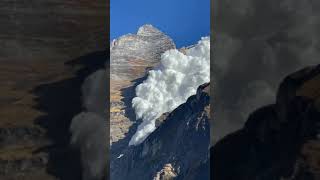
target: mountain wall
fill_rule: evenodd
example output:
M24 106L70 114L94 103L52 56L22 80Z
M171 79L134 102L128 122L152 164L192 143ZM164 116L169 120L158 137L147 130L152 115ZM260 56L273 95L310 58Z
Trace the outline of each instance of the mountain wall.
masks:
M112 161L111 178L119 180L126 179L156 180L167 179L182 179L186 180L209 179L209 155L210 133L210 84L204 84L198 88L197 94L188 98L187 102L181 105L171 112L163 114L156 122L158 128L152 133L147 138L144 142L136 146L131 146L127 149L117 158Z

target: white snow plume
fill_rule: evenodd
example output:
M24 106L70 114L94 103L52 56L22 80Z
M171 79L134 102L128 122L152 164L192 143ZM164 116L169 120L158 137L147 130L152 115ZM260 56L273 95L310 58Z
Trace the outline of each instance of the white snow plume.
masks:
M160 66L157 69L149 71L148 78L141 84L136 87L136 96L132 101L132 105L135 110L135 112L137 119L142 119L142 123L138 127L137 131L129 142L129 145L137 145L144 141L150 133L152 133L155 129L155 120L166 112L170 112L183 103L192 95L196 94L196 91L199 85L210 81L210 37L204 37L193 47L187 50L185 54L175 49L169 50L162 54Z
M83 83L82 88L82 105L85 110L89 112L94 112L104 117L106 117L106 113L107 99L107 91L108 87L107 78L107 73L105 70L101 69L93 73L88 76Z
M71 143L79 147L81 155L82 167L82 171L83 169L82 175L84 180L99 179L107 174L108 174L107 169L107 152L108 154L107 147L107 142L106 123L104 118L95 113L89 112L82 112L76 116L72 119L72 123L70 128L72 135Z
M108 150L107 146L108 142L107 129L107 118L105 110L109 108L107 102L107 89L109 89L109 86L107 82L107 74L109 74L108 68L107 71L103 70L98 70L88 76L85 80L82 86L82 104L84 111L77 115L73 117L70 128L70 132L72 133L71 140L72 145L80 150L81 161L82 169L82 180L95 180L101 179L108 176L109 172L109 168L107 166L109 156L108 155Z

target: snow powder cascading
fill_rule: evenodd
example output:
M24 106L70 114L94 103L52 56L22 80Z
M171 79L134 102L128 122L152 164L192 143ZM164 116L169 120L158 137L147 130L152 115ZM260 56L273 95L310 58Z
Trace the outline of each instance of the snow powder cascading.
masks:
M141 84L136 87L136 96L132 101L132 105L135 111L137 119L142 119L142 123L139 125L137 130L130 141L128 145L137 145L144 141L148 136L151 133L155 130L155 120L160 117L163 113L172 111L187 100L191 96L195 94L198 87L200 85L210 81L210 37L203 37L198 43L197 45L186 50L186 55L176 49L169 50L162 54L159 67L150 71L146 80Z

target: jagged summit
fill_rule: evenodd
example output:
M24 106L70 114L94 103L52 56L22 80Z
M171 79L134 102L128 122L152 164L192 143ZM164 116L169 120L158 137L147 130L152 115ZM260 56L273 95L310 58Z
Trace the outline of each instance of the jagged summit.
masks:
M138 29L137 35L144 36L152 36L159 35L163 35L165 34L158 29L153 26L154 25L148 24L146 24L142 26Z
M170 49L175 49L176 47L172 39L171 38L149 24L139 27L137 34L127 34L120 37L112 41L110 50L111 70L111 74L118 75L123 74L127 74L127 69L133 69L132 67L119 69L118 67L131 66L145 66L147 67L152 66L160 61L161 54Z
M152 25L150 24L146 24L140 27L139 26L137 33L135 34L130 33L113 40L111 43L110 49L112 50L125 48L127 46L131 46L135 51L139 49L145 49L141 47L143 46L154 46L156 45L159 49L159 45L161 47L166 47L165 49L169 48L169 49L173 48L177 48L176 47L172 39L168 36Z

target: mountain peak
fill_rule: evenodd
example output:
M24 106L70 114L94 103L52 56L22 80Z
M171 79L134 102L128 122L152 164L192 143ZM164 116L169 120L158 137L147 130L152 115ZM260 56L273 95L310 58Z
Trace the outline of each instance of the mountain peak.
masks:
M149 36L162 35L165 34L158 29L153 26L154 25L148 24L146 24L142 26L138 29L137 35L144 36Z

